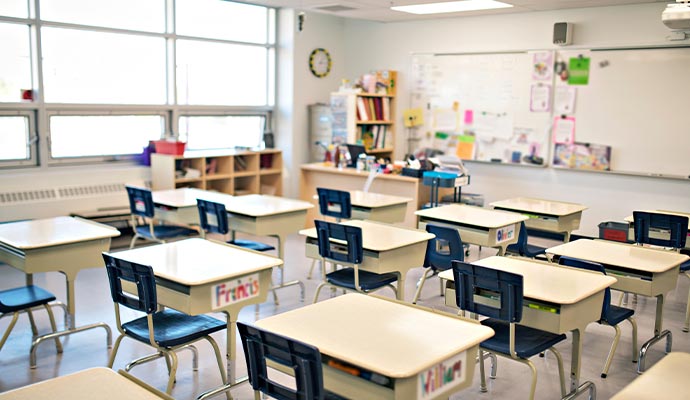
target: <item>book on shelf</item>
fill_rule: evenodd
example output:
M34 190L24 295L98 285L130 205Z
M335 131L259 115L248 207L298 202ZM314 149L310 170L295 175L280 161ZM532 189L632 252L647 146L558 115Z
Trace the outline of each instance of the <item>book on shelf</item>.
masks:
M363 121L368 121L369 119L367 108L365 104L365 99L361 97L358 97L356 102L357 104L357 108L358 120Z
M388 121L390 121L390 98L382 98L382 100L383 120Z

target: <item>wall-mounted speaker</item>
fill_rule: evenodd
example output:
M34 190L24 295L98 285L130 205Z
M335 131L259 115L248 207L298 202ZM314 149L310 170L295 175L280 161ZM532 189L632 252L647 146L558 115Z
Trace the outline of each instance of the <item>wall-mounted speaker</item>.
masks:
M562 46L565 45L570 45L572 42L573 24L565 22L559 22L554 24L553 35L553 44Z

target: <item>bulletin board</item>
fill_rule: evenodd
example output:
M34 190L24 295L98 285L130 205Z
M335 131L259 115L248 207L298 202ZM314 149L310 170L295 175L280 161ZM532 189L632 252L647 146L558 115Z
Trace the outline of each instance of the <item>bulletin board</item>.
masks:
M634 49L558 51L557 58L567 60L581 56L589 59L589 77L586 85L569 85L577 90L573 110L569 115L575 119L575 140L580 143L590 143L599 146L610 146L610 170L651 175L689 177L690 173L690 47L664 48L652 48ZM557 77L555 81L556 89L568 83Z
M529 52L509 52L490 54L416 54L412 56L412 67L411 108L421 108L424 113L424 126L417 129L424 132L427 140L423 145L442 150L447 154L454 154L459 140L464 150L458 153L463 159L500 162L521 162L526 155L539 156L548 161L551 117L550 106L553 78L550 72L543 76L535 75L533 54ZM536 104L535 92L541 96L541 104Z

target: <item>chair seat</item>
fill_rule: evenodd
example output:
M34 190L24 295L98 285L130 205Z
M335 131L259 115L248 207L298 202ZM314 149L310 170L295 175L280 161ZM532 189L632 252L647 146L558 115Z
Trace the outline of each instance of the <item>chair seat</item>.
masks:
M609 307L607 315L601 321L611 325L616 325L634 315L634 310L622 307L617 306L612 304Z
M359 284L361 289L366 291L378 289L382 287L397 281L397 275L392 273L378 274L359 269ZM353 268L344 268L327 274L326 278L328 282L334 285L356 290L355 283L355 272Z
M221 330L226 329L226 323L218 319L205 315L192 316L170 309L165 309L164 311L153 313L154 337L157 343L163 347L170 347L191 342L202 337ZM149 332L148 328L147 317L141 317L121 325L127 334L127 335L143 343L149 344Z
M5 313L14 312L48 303L55 300L56 298L53 294L37 286L30 285L28 286L5 290L0 292L0 312Z
M690 260L685 262L680 265L680 270L681 272L685 272L690 271Z
M171 238L175 237L195 235L199 233L196 230L184 227L172 225L154 225L154 234L156 238L161 239ZM141 236L149 238L151 237L149 225L136 226L136 232Z
M275 250L275 247L268 244L263 243L249 240L238 239L233 241L228 241L227 243L231 244L256 251L263 252L268 251Z
M533 258L539 255L545 254L546 250L546 248L534 245L527 244L525 247L523 255L527 257Z
M562 334L559 335L517 324L515 326L515 351L520 358L529 358L546 350L558 343L566 339L566 335ZM481 347L494 352L505 354L509 354L510 323L496 319L491 318L481 321L482 325L492 328L495 332L493 337L482 342Z

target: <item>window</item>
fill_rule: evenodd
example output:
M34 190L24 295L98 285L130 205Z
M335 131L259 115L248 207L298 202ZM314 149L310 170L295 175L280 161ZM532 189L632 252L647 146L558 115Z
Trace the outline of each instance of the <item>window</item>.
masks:
M0 147L0 165L12 166L35 165L35 141L32 135L32 121L29 115L0 115Z
M177 43L177 72L178 102L182 104L227 105L240 105L259 106L267 104L267 48L259 47L221 43L180 40Z
M179 119L180 140L187 142L187 150L196 150L241 147L253 148L261 144L266 116L184 116Z
M119 0L115 1L109 0L40 0L41 16L43 20L105 27L154 32L165 32L165 0Z
M5 167L130 160L153 140L171 136L188 142L188 149L210 149L260 146L275 103L276 10L268 7L223 0L0 0L0 121L0 168Z
M42 32L43 44L43 68L45 101L51 103L132 104L164 104L166 100L165 61L167 57L164 38L87 31L71 29L43 28Z
M128 155L141 153L151 140L161 139L165 130L163 117L158 115L130 115L108 116L98 115L90 116L84 115L72 116L52 115L50 119L50 139L51 157L55 159L64 158L98 156Z
M30 45L29 27L25 25L0 23L0 54L2 54L2 60L0 63L0 102L17 102L21 101L21 89L31 89L31 68Z

